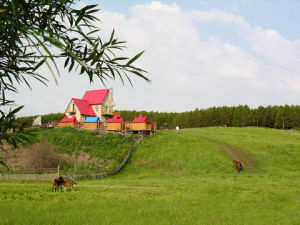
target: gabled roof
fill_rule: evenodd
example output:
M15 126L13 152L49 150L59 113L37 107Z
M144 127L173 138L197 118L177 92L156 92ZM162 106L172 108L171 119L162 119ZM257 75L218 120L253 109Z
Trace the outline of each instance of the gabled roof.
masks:
M102 89L100 90L96 90L86 91L83 97L81 98L84 100L88 101L90 105L97 104L102 104L105 98L109 91L109 89Z
M80 99L72 98L72 99L77 107L80 113L80 114L85 115L92 116L96 116L96 115L93 109L90 105L88 101Z
M107 120L108 123L119 123L123 121L123 118L121 117L117 114L115 114L115 116L114 114L112 118Z
M70 118L66 116L67 117L65 117L61 120L58 122L60 123L75 122L76 122L76 118L77 117L73 116Z
M140 114L139 117L135 118L132 122L131 120L131 123L137 123L146 122L151 122L149 121L148 120L147 118L142 116L142 114Z
M84 122L87 123L92 123L99 122L100 121L99 117L87 117Z

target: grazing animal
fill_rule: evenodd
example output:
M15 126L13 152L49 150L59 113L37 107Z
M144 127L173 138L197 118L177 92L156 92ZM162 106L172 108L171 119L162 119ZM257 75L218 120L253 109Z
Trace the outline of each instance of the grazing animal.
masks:
M68 186L72 187L71 188L71 190L75 189L73 187L74 184L78 184L74 181L66 181L63 183L64 187L64 191L66 191Z
M242 163L236 160L233 160L233 164L236 168L238 171L239 173L242 169L243 171L243 168Z
M56 178L52 181L52 193L54 189L56 193L57 189L58 191L60 186L62 192L62 185L63 185L65 181L61 175L60 177Z

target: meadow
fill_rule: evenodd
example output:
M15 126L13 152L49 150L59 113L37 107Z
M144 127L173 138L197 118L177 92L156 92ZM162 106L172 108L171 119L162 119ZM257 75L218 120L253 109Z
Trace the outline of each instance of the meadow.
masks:
M271 129L250 127L244 128L218 127L206 128L184 129L178 135L173 131L159 131L155 136L145 138L135 150L128 165L117 175L104 179L79 181L73 192L64 192L52 193L50 182L0 180L0 224L131 224L240 224L266 224L300 224L300 133L296 131L286 131ZM223 147L230 149L244 164L244 170L239 174L233 166L231 156Z

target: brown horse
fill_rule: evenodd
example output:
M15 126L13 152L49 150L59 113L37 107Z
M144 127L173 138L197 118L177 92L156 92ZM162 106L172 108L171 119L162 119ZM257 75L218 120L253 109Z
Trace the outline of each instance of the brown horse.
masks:
M59 188L60 186L62 192L62 185L64 184L65 180L64 181L63 177L59 176L61 177L55 178L52 182L52 193L55 188L55 192L60 189Z
M73 185L78 183L74 182L76 181L66 181L63 183L64 187L64 191L67 191L67 187L70 186L72 191L73 189L74 191Z
M233 160L233 164L236 168L238 171L239 173L242 169L243 171L243 168L242 163L236 160Z

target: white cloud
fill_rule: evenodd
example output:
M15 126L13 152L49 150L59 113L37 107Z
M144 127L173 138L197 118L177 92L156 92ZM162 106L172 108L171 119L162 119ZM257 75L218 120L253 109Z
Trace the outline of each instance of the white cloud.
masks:
M131 8L130 12L134 14L138 14L143 13L146 9L146 11L153 10L153 12L157 13L158 12L164 12L168 13L169 12L173 12L177 13L180 12L180 9L177 4L169 4L169 5L161 3L160 1L152 1L151 3L147 3L138 5L132 8Z
M300 92L300 75L300 40L292 41L286 39L276 30L253 27L245 21L241 15L234 15L218 9L212 9L207 11L191 10L184 10L175 4L163 4L157 0L150 3L137 5L131 8L129 15L102 10L99 15L102 22L97 24L101 29L101 35L108 38L113 27L116 29L116 34L120 40L128 41L128 50L126 54L132 56L142 50L146 51L137 64L148 70L151 81L150 85L139 79L134 79L134 89L128 86L122 87L119 82L108 84L114 87L115 101L118 109L136 109L178 111L190 110L195 108L226 104L230 105L245 104L252 106L275 104L295 104L300 103L296 97ZM26 113L31 114L62 111L72 96L80 98L85 90L103 87L98 83L90 87L87 78L81 78L65 74L59 81L60 87L53 87L44 92L38 87L31 93L38 95L33 103L29 95L16 98L28 105ZM231 25L235 30L241 40L246 42L247 46L239 46L223 41L224 37L213 34L207 37L201 30L201 25L206 23Z
M246 23L243 18L242 16L236 16L225 12L219 9L212 9L208 11L205 11L193 10L186 12L187 16L191 19L195 21L202 22L210 22L229 23L242 25L246 25Z

